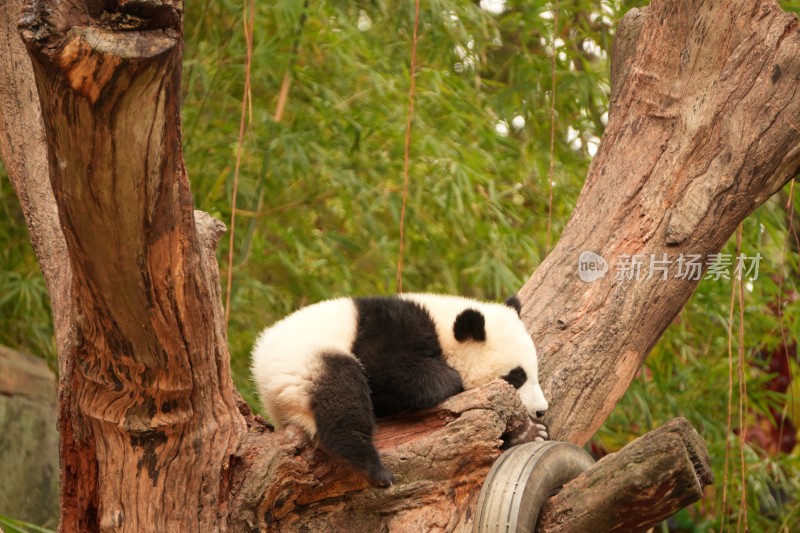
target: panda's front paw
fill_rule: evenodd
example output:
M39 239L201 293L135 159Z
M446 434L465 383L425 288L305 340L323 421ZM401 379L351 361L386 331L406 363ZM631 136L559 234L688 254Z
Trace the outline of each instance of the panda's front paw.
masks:
M549 440L548 428L541 420L531 418L533 424L532 431L535 436L533 440L536 441L544 441Z
M549 440L549 433L546 425L539 419L529 416L525 418L523 425L515 430L504 435L505 448L514 446L528 442Z

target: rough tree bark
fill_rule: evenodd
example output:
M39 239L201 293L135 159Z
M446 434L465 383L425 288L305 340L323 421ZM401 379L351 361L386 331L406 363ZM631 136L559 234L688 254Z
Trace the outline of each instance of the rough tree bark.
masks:
M389 466L398 473L399 483L388 491L364 490L365 483L315 451L297 431L273 432L241 403L231 383L214 252L221 225L202 213L194 213L180 149L179 95L182 1L139 0L30 0L20 16L20 0L0 4L0 151L19 199L52 297L60 359L60 426L62 469L62 531L224 531L340 527L376 530L384 527L452 530L469 528L480 483L500 450L501 436L523 424L517 397L498 383L448 401L440 410L382 422L377 440ZM653 279L623 284L610 275L587 286L577 278L577 254L591 249L612 261L622 254L711 253L719 250L739 222L797 172L800 161L800 102L796 97L800 72L800 36L795 18L780 11L773 1L659 2L626 16L615 53L612 108L608 127L571 220L556 248L521 291L525 318L542 354L541 370L552 405L548 418L554 437L584 443L609 414L654 343L694 290L697 282ZM28 56L14 25L19 21Z
M68 333L59 341L62 484L61 530L192 531L219 524L229 461L245 429L232 386L221 311L214 247L222 225L201 214L196 222L180 149L180 5L139 2L117 2L31 2L21 14L15 2L4 7L5 43L2 57L15 67L5 72L3 157L24 209L51 292L57 332L64 323ZM21 60L15 21L21 21L20 30L31 56L36 85L31 84L31 60ZM13 108L17 101L30 108L24 117ZM37 112L29 111L40 105L44 131ZM47 159L42 163L39 152L46 146ZM28 173L28 143L33 147ZM24 127L36 132L29 140Z

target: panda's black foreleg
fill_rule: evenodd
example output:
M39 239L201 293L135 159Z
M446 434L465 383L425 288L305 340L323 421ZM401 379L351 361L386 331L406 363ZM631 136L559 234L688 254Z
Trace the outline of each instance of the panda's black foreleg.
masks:
M392 473L382 464L378 452L373 443L373 436L375 425L372 402L367 378L362 368L352 355L330 353L322 356L323 370L320 379L316 381L312 396L312 409L320 445L326 451L345 460L365 474L372 486L384 488L390 486L393 481Z

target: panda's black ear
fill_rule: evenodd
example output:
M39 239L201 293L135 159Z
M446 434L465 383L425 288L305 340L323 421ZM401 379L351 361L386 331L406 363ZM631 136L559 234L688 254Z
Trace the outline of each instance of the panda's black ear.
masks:
M522 307L521 302L516 294L509 297L504 303L505 305L514 309L521 318L521 309Z
M474 309L466 309L459 314L456 319L453 327L454 335L457 341L462 342L469 340L486 341L485 319L483 315L478 311Z

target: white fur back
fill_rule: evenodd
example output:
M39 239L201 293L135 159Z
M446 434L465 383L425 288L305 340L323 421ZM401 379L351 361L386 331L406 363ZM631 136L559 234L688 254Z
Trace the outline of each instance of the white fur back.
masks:
M263 405L273 424L279 429L289 423L301 426L312 438L317 432L310 404L310 391L314 378L319 375L321 362L319 355L331 352L348 355L355 339L357 323L357 312L353 300L348 297L321 302L301 309L261 332L252 350L252 372Z

